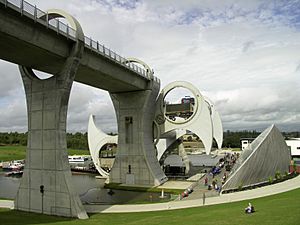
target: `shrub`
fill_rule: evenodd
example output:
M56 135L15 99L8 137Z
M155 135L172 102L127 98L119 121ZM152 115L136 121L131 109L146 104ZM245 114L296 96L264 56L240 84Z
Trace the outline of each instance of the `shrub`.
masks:
M243 183L241 182L238 187L238 190L241 191L242 191L243 187Z
M285 171L285 176L288 176L289 175L288 171Z
M271 176L270 175L269 179L268 179L270 184L274 183L273 182L273 177Z
M280 172L281 171L276 171L275 176L276 181L277 180L281 180L282 176Z

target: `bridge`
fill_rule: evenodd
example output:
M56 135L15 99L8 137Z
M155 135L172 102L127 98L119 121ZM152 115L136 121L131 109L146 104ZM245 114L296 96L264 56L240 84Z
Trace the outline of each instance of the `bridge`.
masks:
M49 13L45 12L30 4L21 0L0 0L0 58L7 61L28 67L51 74L55 74L59 72L70 52L70 49L77 40L75 29L57 18L52 19ZM91 86L112 92L120 92L141 90L145 90L152 77L151 72L131 62L125 63L129 61L120 55L88 37L84 36L84 49L82 58L77 72L75 77L75 81ZM159 82L158 78L154 77L155 82Z
M118 126L118 147L120 152L111 171L110 182L125 183L134 185L155 186L165 182L167 178L161 169L156 158L153 140L153 123L155 115L155 106L160 87L160 80L153 75L153 71L143 62L134 58L125 58L95 41L85 36L79 22L69 14L61 10L51 10L43 11L23 0L0 0L0 59L18 64L26 95L28 118L28 142L26 156L26 165L19 189L15 201L15 209L32 212L80 218L84 219L88 217L73 186L68 160L66 146L66 123L68 103L73 81L78 82L108 91L112 99L116 111ZM46 79L40 79L33 71L38 70L54 75Z

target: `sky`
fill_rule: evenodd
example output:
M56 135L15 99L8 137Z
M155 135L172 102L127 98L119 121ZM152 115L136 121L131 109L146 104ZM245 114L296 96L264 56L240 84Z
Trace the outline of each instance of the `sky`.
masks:
M291 1L227 0L125 0L28 0L42 10L53 8L62 9L76 17L80 23L86 36L91 37L125 57L136 57L147 63L161 80L161 89L169 83L175 81L188 81L198 88L202 95L209 97L214 103L216 109L220 114L224 130L262 130L272 124L277 125L281 131L300 131L300 0ZM68 113L67 132L86 132L89 115L95 114L98 127L107 132L117 132L117 124L113 106L107 92L75 82L72 88ZM21 132L27 131L27 117L25 93L17 65L0 60L0 132L16 131Z

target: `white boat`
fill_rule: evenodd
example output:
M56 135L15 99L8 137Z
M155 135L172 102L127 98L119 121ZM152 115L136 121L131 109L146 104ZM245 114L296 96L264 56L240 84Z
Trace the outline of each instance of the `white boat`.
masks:
M85 155L74 155L72 156L68 156L69 163L72 164L84 164L88 162L92 161L91 156Z
M3 170L14 171L19 171L23 169L24 168L24 164L20 161L13 161L6 164L3 164Z

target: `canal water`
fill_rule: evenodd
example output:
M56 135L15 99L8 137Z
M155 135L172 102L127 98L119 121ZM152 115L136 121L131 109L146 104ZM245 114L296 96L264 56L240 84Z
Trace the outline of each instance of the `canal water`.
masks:
M159 193L136 192L132 191L112 190L104 188L104 179L97 179L94 174L73 174L72 177L73 184L76 190L79 195L82 202L86 204L125 204L136 203L159 202L164 201L171 198L170 194L165 194L167 198L161 199ZM18 190L20 183L21 177L6 177L4 172L0 170L0 198L14 199Z

